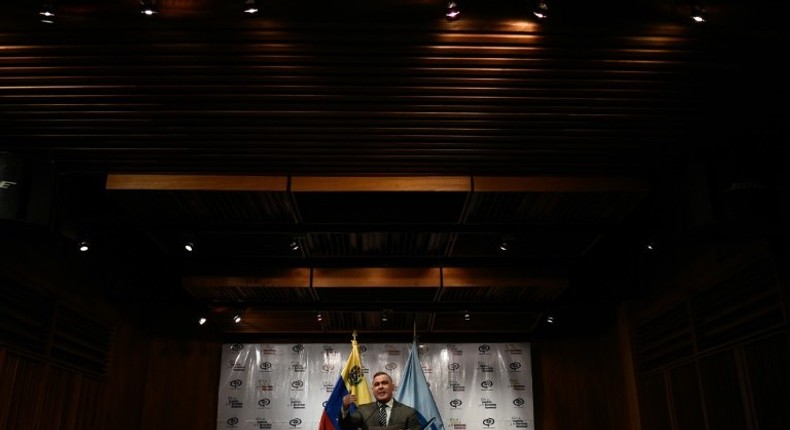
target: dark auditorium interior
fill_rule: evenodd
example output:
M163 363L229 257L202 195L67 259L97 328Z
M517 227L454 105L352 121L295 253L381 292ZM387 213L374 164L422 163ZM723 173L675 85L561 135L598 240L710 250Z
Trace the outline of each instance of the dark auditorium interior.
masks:
M787 2L730 0L457 0L451 8L444 0L5 0L0 11L0 428L18 430L215 430L221 347L226 343L348 342L355 331L360 342L466 342L523 342L531 344L535 418L537 430L773 430L790 428L790 149L789 84Z

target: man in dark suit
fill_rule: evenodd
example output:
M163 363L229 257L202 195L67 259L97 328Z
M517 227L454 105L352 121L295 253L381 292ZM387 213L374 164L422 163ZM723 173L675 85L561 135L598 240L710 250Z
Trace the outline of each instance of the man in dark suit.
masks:
M350 405L356 401L356 397L351 394L344 396L339 421L341 428L349 430L372 430L378 428L384 428L394 430L417 430L421 428L416 410L393 399L394 386L391 376L385 372L377 372L373 377L372 386L376 402L360 405L351 413L349 409Z

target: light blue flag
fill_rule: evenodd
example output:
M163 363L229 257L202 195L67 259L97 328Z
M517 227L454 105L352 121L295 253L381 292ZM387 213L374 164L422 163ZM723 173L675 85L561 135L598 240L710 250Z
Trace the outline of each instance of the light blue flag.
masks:
M396 400L417 410L420 423L423 429L430 430L444 430L443 422L427 381L423 372L419 359L417 343L415 337L410 354L395 396Z

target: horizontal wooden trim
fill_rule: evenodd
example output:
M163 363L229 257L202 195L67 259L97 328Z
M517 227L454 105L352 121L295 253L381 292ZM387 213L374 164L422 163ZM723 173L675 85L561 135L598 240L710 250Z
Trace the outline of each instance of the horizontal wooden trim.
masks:
M572 177L505 177L483 176L468 177L464 176L390 176L386 177L344 176L258 176L212 175L146 174L108 174L106 188L110 190L194 190L217 191L332 192L533 192L645 192L649 187L645 180L638 178Z
M313 287L318 288L345 287L412 287L438 288L440 284L440 268L315 268L313 275Z
M291 184L291 191L296 192L364 192L375 191L384 192L389 191L394 192L403 191L416 192L423 191L428 192L432 191L441 192L471 192L471 177L441 176L372 177L331 177L309 176L292 177Z
M286 269L276 273L245 277L233 276L200 276L184 277L182 280L182 286L189 288L226 288L230 287L259 288L279 287L296 288L310 288L310 282L311 268L296 268L294 269Z
M190 190L223 191L287 191L288 178L284 176L245 176L223 175L188 175L166 174L109 174L106 183L106 189L113 190Z
M311 286L318 288L372 288L383 287L438 288L497 287L539 287L555 289L567 287L567 277L560 273L537 274L533 271L518 269L494 268L380 268L376 267L358 268L304 268L288 269L250 277L228 276L202 276L186 277L182 279L183 286L188 288L273 287L307 288Z
M560 273L554 274L549 273L543 274L537 274L533 271L527 271L519 269L495 268L443 268L443 288L489 287L543 287L555 289L563 289L568 285L567 277Z
M473 181L473 192L644 192L648 190L648 184L644 179L638 178L575 177L502 177L474 176Z

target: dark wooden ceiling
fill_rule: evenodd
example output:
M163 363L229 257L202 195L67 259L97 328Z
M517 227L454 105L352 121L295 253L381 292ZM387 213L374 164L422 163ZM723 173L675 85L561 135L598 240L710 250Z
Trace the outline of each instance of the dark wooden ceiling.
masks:
M686 180L699 165L718 164L716 184L744 183L786 166L787 108L774 105L786 96L786 69L776 56L787 43L786 30L758 21L755 14L736 2L711 5L709 23L694 26L687 18L690 3L563 2L546 23L533 19L525 2L462 2L462 19L446 22L441 1L263 2L259 17L242 17L240 1L162 0L157 17L140 16L136 1L59 1L55 24L37 22L38 1L19 1L0 7L0 150L50 185L43 216L19 215L25 224L43 224L69 240L91 239L97 264L105 265L122 286L107 293L111 299L155 319L173 311L180 319L207 310L214 316L209 329L227 336L345 338L351 330L383 337L414 331L437 338L551 336L563 324L546 324L547 315L565 315L564 335L607 325L615 304L642 294L634 269L648 241L677 237L688 219ZM16 220L3 224L5 234L23 241ZM227 323L236 308L246 312L242 324ZM183 253L183 242L194 241L195 253Z

